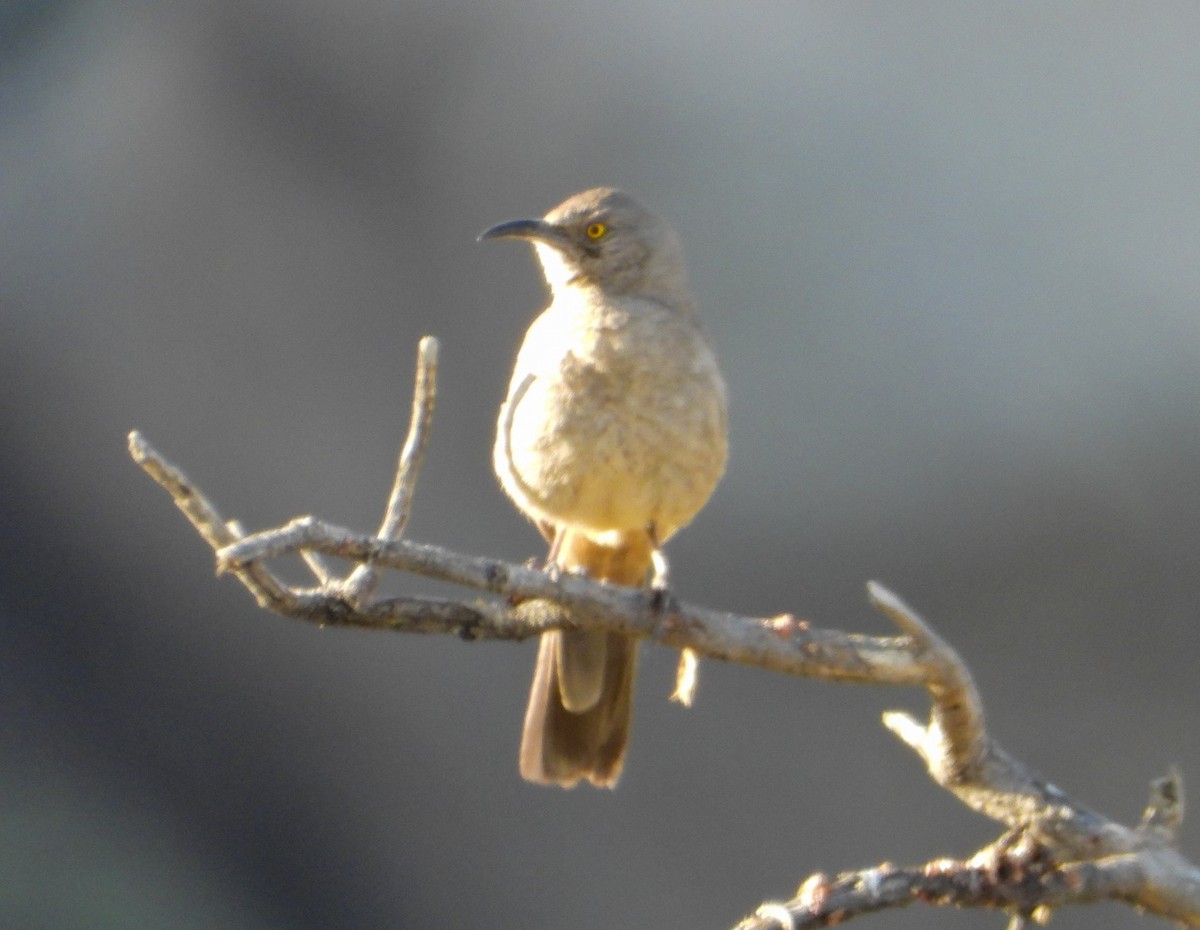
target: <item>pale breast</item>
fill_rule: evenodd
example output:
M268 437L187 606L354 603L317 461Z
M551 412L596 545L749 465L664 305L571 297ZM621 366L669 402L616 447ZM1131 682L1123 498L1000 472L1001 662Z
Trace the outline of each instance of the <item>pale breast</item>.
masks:
M494 462L504 488L524 512L537 519L603 532L656 526L661 541L691 520L711 494L724 469L727 449L725 388L712 350L690 315L645 302L630 300L566 313L556 305L531 326L519 356L508 398L501 411Z

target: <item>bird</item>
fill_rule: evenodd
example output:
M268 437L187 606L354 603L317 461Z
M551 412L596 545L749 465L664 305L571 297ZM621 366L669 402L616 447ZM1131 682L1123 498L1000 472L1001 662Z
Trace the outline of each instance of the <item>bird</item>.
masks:
M527 328L498 418L492 463L502 488L520 511L534 522L549 543L548 569L620 586L649 585L655 565L666 576L661 547L703 508L724 473L728 451L726 386L710 339L701 324L687 279L679 238L669 224L621 189L601 187L572 195L539 219L510 220L483 231L479 240L516 239L532 244L550 292L550 303ZM522 736L518 769L525 780L571 788L584 778L597 787L615 787L624 764L630 732L638 640L604 631L561 630L542 633Z

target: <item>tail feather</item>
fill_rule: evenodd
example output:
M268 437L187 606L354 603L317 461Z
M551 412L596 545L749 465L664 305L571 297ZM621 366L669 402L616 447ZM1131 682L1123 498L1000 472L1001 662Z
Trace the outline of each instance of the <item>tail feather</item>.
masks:
M614 787L622 769L630 732L638 641L619 634L582 631L556 631L542 635L525 722L519 759L521 775L530 781L571 787L584 778L599 787ZM614 545L602 545L570 530L554 547L555 563L562 571L581 572L594 579L629 586L643 585L651 567L654 549L649 533L627 533Z

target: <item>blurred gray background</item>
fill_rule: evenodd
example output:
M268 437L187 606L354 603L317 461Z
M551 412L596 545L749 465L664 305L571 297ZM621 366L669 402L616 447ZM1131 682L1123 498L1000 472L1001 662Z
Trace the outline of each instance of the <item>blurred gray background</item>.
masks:
M682 598L752 614L789 610L819 625L885 633L863 598L867 578L883 580L921 610L974 666L997 740L1076 796L1120 820L1136 821L1150 781L1174 761L1200 780L1200 209L1200 8L1193 2L664 3L236 0L8 2L0 13L0 926L15 928L727 927L765 898L787 896L807 873L968 853L998 831L929 783L916 758L879 726L881 710L925 707L921 693L823 684L708 663L693 711L667 704L675 656L646 649L630 765L616 793L528 787L516 775L517 740L534 648L316 629L260 612L232 579L214 579L211 552L125 453L125 432L137 426L250 529L309 512L364 531L376 527L404 426L417 338L442 338L441 400L410 537L521 561L543 549L489 473L493 419L521 333L544 297L532 257L515 245L474 243L487 224L543 211L576 189L612 183L633 191L676 223L731 387L732 453L727 476L705 513L671 545L674 586ZM868 921L886 927L1002 927L1002 916L911 910ZM1060 914L1057 927L1134 927L1134 913L1114 905ZM1200 829L1190 823L1183 849L1200 857Z

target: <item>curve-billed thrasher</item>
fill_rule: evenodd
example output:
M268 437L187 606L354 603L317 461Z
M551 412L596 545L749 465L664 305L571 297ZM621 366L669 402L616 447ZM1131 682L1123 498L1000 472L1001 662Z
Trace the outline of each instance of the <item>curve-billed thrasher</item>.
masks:
M697 317L677 237L668 225L620 190L601 188L573 195L539 220L515 220L487 229L480 239L517 238L532 242L553 298L527 331L499 417L493 463L504 490L550 541L550 565L606 582L633 586L645 584L659 546L693 518L709 497L723 472L727 453L726 390L714 353ZM520 751L520 772L525 779L571 787L584 776L596 786L614 787L622 768L630 728L637 642L621 635L592 632L553 632L542 635Z

